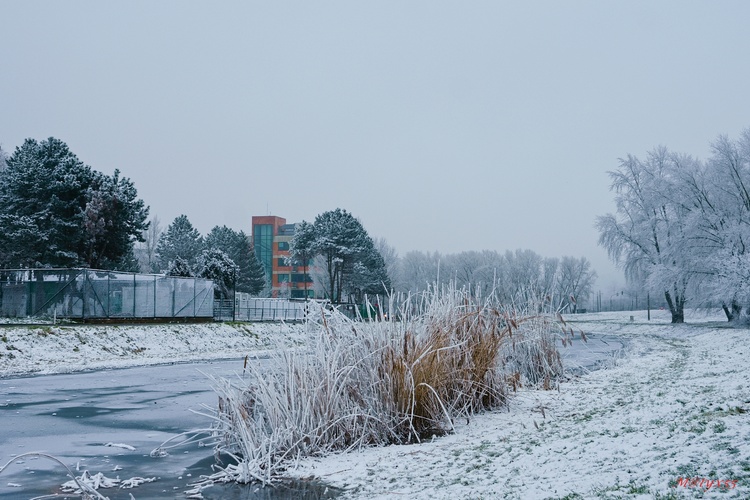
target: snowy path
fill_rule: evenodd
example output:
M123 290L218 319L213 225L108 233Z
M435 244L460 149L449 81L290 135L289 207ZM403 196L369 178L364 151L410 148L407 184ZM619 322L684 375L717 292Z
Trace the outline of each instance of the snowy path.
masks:
M601 370L562 385L560 392L524 391L514 401L509 412L484 415L458 428L455 434L420 445L369 449L358 453L304 461L295 473L302 477L314 475L335 486L345 487L352 498L542 498L750 498L750 330L729 330L717 324L675 326L637 321L633 323L591 321L576 324L585 330L618 334L630 339L628 356L611 369ZM677 485L678 477L711 479L711 488ZM723 487L726 480L737 480L737 487Z

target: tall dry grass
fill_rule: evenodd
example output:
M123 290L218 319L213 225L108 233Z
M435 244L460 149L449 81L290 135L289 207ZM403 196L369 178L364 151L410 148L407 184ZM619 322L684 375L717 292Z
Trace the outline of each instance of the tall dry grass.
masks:
M232 456L237 463L225 467L211 479L270 482L283 476L284 470L300 458L367 446L412 443L452 431L455 420L506 405L512 393L525 384L552 388L563 371L555 337L563 330L552 314L527 314L472 297L467 292L450 287L439 290L434 289L419 297L391 298L387 308L398 321L353 321L336 312L318 311L317 319L307 322L314 340L305 351L279 351L269 364L251 364L248 382L215 379L220 402L215 416L215 432L220 441L216 452Z

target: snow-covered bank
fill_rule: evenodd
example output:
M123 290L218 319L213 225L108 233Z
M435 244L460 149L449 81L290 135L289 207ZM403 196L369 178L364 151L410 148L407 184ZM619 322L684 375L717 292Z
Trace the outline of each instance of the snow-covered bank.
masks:
M750 331L725 328L720 315L689 315L687 325L670 325L665 311L652 311L652 321L647 321L645 313L608 313L575 316L574 328L628 336L628 355L614 366L562 384L561 391L520 391L508 411L482 415L458 427L456 433L419 445L386 447L302 461L293 474L300 477L314 476L346 490L351 498L516 498L520 499L575 498L750 498Z
M689 314L685 325L670 325L667 311L652 311L651 322L640 312L588 314L565 317L575 330L616 335L628 339L627 356L613 360L612 367L563 383L559 392L521 390L512 401L509 410L475 417L469 423L456 421L456 433L420 445L384 447L302 461L289 475L318 477L332 486L343 487L350 498L508 498L517 499L638 498L750 498L750 330L728 328L721 314ZM174 325L158 326L94 326L0 329L0 373L46 373L202 359L233 358L274 347L274 340L283 340L285 345L301 345L306 337L304 325L254 324ZM706 479L702 486L677 482L679 478Z
M104 368L119 368L177 362L237 358L282 346L293 346L303 344L306 325L298 324L266 323L207 323L199 324L137 325L63 325L36 327L0 327L0 378L19 375L63 373Z

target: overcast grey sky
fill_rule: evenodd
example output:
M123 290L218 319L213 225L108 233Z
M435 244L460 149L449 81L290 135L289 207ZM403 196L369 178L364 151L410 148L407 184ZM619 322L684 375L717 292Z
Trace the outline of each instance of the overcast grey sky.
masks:
M372 236L386 238L402 255L411 250L457 252L464 250L529 248L545 256L587 256L602 277L598 286L605 289L621 278L598 245L594 217L615 210L607 172L627 153L642 155L659 144L703 158L709 155L709 142L722 133L735 137L750 124L750 31L750 1L644 1L448 2L428 1L360 2L16 1L0 0L0 145L10 153L28 137L42 140L52 135L66 142L82 161L107 174L117 168L134 181L140 195L165 225L184 212L203 234L219 224L250 232L251 215L273 214L295 222L341 206L359 218Z

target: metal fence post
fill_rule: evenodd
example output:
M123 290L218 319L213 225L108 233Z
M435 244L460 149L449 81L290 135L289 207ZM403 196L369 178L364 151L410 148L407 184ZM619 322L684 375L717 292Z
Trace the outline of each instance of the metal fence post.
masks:
M133 273L133 318L135 318L136 314L136 298L137 292L136 275L137 274Z
M82 287L82 319L86 320L85 319L86 315L85 316L86 308L86 285L88 281L88 270L84 268L84 279Z
M110 316L110 306L111 288L110 279L111 281L111 276L109 272L108 271L107 278L107 306L106 317L109 318Z

